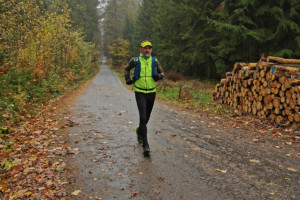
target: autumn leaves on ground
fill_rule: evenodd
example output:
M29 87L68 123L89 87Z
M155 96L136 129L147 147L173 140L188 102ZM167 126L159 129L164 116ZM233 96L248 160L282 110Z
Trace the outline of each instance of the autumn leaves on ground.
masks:
M51 113L46 113L22 123L21 127L16 127L5 133L2 133L1 158L1 174L0 195L1 199L22 199L32 197L38 199L42 199L46 198L53 199L57 197L65 195L61 188L62 184L64 184L59 175L63 170L65 165L61 156L72 151L65 146L56 146L59 144L60 137L55 134L58 129L56 120L51 119Z
M22 123L13 125L8 129L1 129L1 134L0 153L1 157L0 188L0 195L1 199L22 199L26 198L45 199L56 199L67 195L62 186L68 183L62 175L66 165L64 161L64 156L68 154L74 154L78 153L76 149L72 149L68 147L66 135L64 135L64 128L74 126L73 121L69 120L66 113L66 105L70 105L77 97L88 85L91 81L88 81L75 91L69 93L42 108L43 110L38 114L30 119L24 120Z
M37 1L33 0L17 1L6 1L0 0L0 19L1 23L0 30L1 35L0 40L0 159L0 199L15 199L34 198L39 199L59 197L66 195L59 189L63 183L57 175L62 172L65 164L59 156L74 152L65 146L55 132L60 128L56 120L51 116L54 109L40 112L44 109L49 109L47 105L51 99L55 99L65 93L72 90L98 72L98 60L97 43L93 41L95 36L99 31L98 26L92 27L86 26L84 31L89 31L89 37L77 27L80 22L70 18L71 13L65 2L55 1ZM92 5L88 12L80 6L82 16L89 14L97 13L97 8ZM97 23L98 18L89 18L89 25L93 20Z

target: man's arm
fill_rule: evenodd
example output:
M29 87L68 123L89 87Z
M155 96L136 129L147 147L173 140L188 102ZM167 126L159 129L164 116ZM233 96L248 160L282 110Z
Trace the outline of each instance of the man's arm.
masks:
M162 75L161 76L160 80L164 78L164 72L161 65L159 61L157 59L157 70L158 74Z
M131 69L135 68L134 67L134 58L132 58L129 62L127 66L125 67L124 72L124 77L127 85L130 85L134 83L135 82L131 79L130 74Z
M132 79L130 77L130 73L131 69L135 68L134 67L134 58L132 58L127 65L124 70L124 74L125 80Z

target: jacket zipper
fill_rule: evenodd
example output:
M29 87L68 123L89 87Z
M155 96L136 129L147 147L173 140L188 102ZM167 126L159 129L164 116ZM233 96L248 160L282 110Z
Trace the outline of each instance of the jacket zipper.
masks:
M146 69L147 71L147 59L144 60L146 61L145 68L145 79L146 89L148 89L147 84Z

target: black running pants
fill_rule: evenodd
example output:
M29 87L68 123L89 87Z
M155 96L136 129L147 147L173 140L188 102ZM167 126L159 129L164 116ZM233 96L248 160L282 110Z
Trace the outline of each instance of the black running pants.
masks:
M155 99L156 93L147 93L135 92L135 94L137 105L139 112L139 133L141 134L143 141L143 146L148 145L147 134L147 124L150 118Z

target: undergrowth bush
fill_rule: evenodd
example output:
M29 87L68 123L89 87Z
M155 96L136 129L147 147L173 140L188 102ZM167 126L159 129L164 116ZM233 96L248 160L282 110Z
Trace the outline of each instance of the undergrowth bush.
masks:
M182 80L182 78L181 74L178 73L174 71L169 71L171 72L166 73L166 77L167 79L175 82L181 80Z

